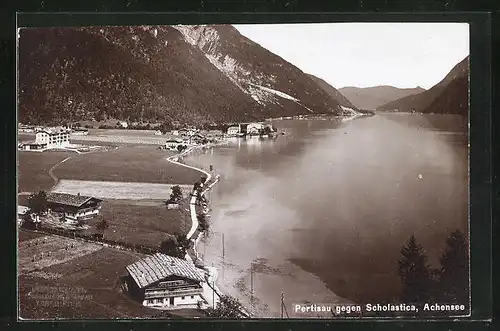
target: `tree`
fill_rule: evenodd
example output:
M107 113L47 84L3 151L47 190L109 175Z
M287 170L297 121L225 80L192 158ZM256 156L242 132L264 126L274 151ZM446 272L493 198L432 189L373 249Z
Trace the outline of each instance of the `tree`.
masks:
M262 131L262 134L267 135L271 134L273 132L271 127L269 126L265 126Z
M439 299L451 303L467 305L469 298L469 279L468 256L468 249L466 235L457 229L450 234L446 241L446 248L440 259L441 267L439 271L439 278L437 288Z
M171 256L179 258L184 258L190 246L190 240L186 238L186 236L177 233L173 236L161 242L160 247L160 251L165 254Z
M221 318L238 319L246 317L243 311L243 307L239 300L230 296L226 295L222 295L215 309L211 307L207 308L205 311L208 317Z
M28 207L30 208L30 212L38 216L46 211L47 211L48 207L47 199L47 195L45 191L40 191L37 193L33 193L29 196L28 201Z
M198 221L199 225L199 231L204 232L208 230L209 226L208 220L207 220L205 215L203 213L199 213L197 216Z
M398 263L398 273L403 284L402 301L409 303L422 303L429 299L432 287L431 272L430 267L427 263L427 255L422 246L416 243L416 240L413 234L401 250L401 257Z
M174 185L176 186L173 186L171 190L172 190L169 200L170 203L175 203L179 202L182 198L183 197L182 190L179 185Z
M197 181L196 181L193 186L193 190L194 192L198 192L199 188L200 190L201 184L201 183Z

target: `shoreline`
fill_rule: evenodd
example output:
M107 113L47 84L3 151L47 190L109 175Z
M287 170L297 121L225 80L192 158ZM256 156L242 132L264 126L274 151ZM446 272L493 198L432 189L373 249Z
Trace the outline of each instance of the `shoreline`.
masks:
M201 259L197 250L197 246L203 235L203 232L199 231L194 239L193 236L197 231L199 226L196 209L197 199L196 195L192 195L190 201L190 208L192 224L189 232L187 233L186 238L192 242L193 258L190 254L189 249L186 255L185 259L193 262L200 261L205 272L207 290L208 292L212 291L213 297L213 302L208 306L216 307L218 301L223 294L220 289L216 284L216 281L218 277L218 270L214 267L205 266L205 262ZM205 170L179 162L179 157L187 156L194 151L202 148L198 146L193 146L182 152L166 158L166 160L177 165L183 166L201 172L207 176L205 183L212 181L212 174ZM201 197L214 186L218 182L220 177L216 176L214 181L201 191ZM245 308L243 312L245 315L250 316ZM220 144L210 145L210 148L214 148ZM204 298L209 302L208 298Z

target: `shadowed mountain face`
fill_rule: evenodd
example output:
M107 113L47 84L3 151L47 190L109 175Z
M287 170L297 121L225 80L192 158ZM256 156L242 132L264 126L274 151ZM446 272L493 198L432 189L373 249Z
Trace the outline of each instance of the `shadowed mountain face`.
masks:
M391 86L376 86L374 87L363 88L351 87L344 87L338 90L341 93L353 103L357 108L374 110L378 107L389 102L411 95L417 94L425 91L422 87L402 89Z
M469 56L468 56L458 64L448 73L444 79L430 89L418 94L405 97L388 103L377 108L377 110L385 110L387 111L396 110L400 112L409 112L413 110L417 112L428 113L440 113L467 114L468 104L468 86L469 64Z
M340 104L342 106L354 109L357 109L357 107L351 103L352 102L336 89L322 79L310 74L308 76L314 80L318 85L319 86L332 97L337 100Z
M296 67L244 37L233 26L222 25L218 26L159 26L60 28L28 28L20 30L19 49L19 120L24 123L49 124L63 121L96 119L101 120L108 118L147 122L162 121L178 121L189 124L251 120L261 120L269 117L316 113L341 114L339 102L318 86L311 78Z

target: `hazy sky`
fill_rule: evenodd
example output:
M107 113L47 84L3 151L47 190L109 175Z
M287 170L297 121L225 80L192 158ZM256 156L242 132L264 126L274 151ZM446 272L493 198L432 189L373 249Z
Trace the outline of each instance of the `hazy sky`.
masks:
M451 69L456 64L465 58L469 53L469 25L464 23L324 23L316 24L234 25L242 34L306 72L318 76L337 88L348 86L366 87L380 85L390 85L403 88L420 86L427 89L440 81Z

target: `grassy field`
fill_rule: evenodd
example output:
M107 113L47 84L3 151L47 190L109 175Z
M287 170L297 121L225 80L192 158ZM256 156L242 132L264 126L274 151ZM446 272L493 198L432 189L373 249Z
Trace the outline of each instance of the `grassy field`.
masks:
M198 171L170 163L165 159L174 153L172 152L160 150L153 146L138 146L126 147L124 146L117 149L105 152L99 152L77 155L58 167L54 172L57 177L63 179L102 181L112 181L158 183L183 184L191 184L200 179L202 174Z
M62 179L58 182L57 186L53 188L53 192L73 194L78 194L106 199L135 200L144 200L148 199L159 200L167 200L170 196L173 184L153 183L121 182L113 181L86 181ZM193 185L179 185L185 195L191 193Z
M18 192L29 192L41 190L50 190L55 183L48 171L56 164L68 157L76 156L77 154L73 152L65 152L61 151L55 152L36 152L20 151L18 154Z
M163 201L157 200L105 200L102 205L101 214L103 219L107 220L109 224L109 228L104 231L104 238L125 242L136 245L145 245L153 247L159 246L160 243L174 233L187 233L191 226L190 213L185 210L189 208L189 202L185 199L179 210L168 210L163 203ZM95 226L102 217L98 217L88 221L88 223L91 227L85 231L88 233L96 233L97 231Z
M27 231L20 229L18 232L18 239L20 243L24 241L34 239L36 238L45 236L45 235L33 232Z
M194 310L185 310L172 312L162 311L143 307L140 303L129 298L126 294L121 292L119 284L119 277L126 274L125 267L143 257L145 255L108 248L103 248L89 254L77 257L65 262L49 266L36 271L19 276L20 317L27 319L50 319L61 318L65 319L78 318L82 319L97 318L167 318L200 316L200 313ZM50 241L65 240L54 236ZM57 279L49 279L48 275L57 275Z

